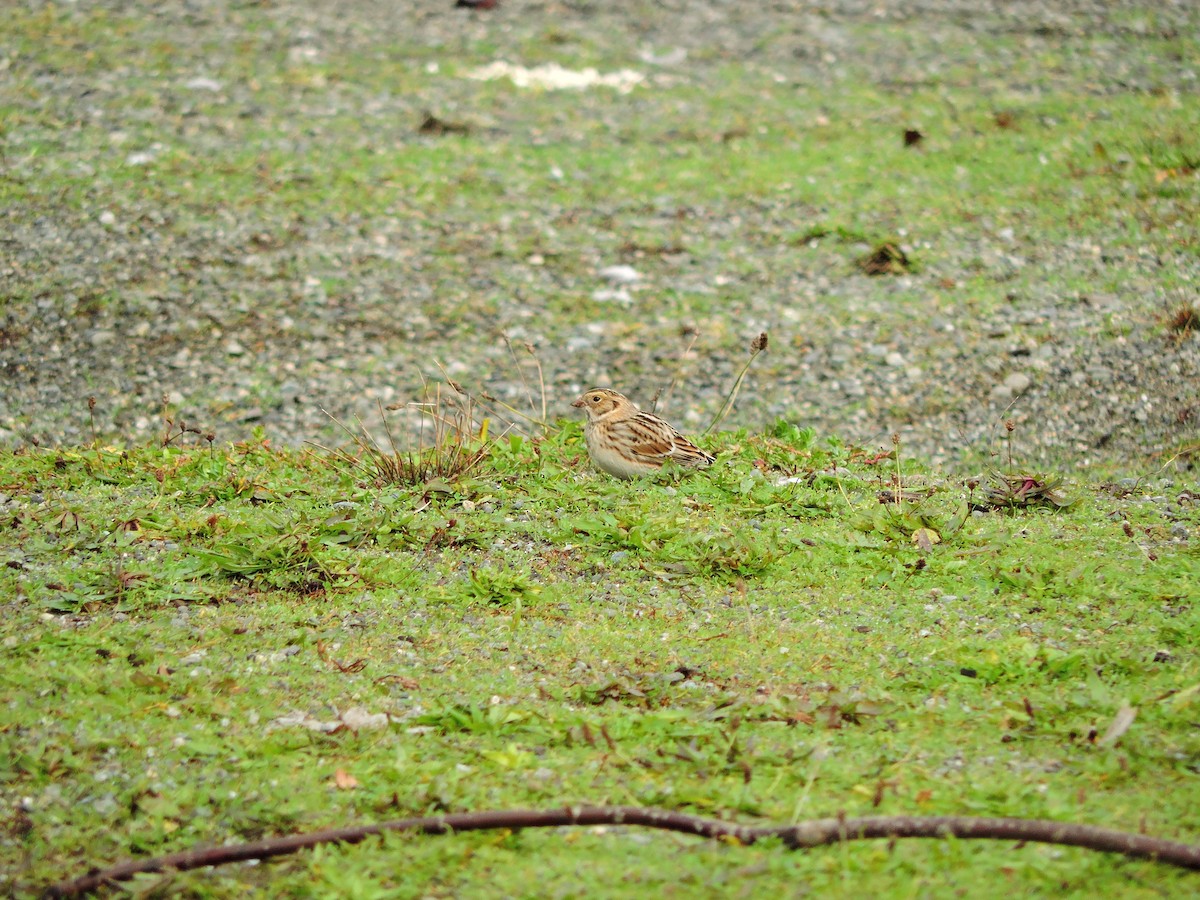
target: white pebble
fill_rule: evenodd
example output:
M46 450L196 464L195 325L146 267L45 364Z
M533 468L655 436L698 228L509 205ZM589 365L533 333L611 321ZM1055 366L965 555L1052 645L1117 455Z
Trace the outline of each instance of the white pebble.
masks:
M641 276L633 267L626 265L614 265L603 268L598 271L598 275L603 279L615 284L631 284L640 280Z

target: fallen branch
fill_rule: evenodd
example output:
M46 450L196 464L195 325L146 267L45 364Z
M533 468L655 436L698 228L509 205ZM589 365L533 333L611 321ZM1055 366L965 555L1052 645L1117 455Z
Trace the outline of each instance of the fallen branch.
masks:
M876 816L872 817L816 819L791 826L749 826L653 808L576 806L558 809L467 812L357 826L204 849L195 849L144 860L126 862L105 870L93 869L83 877L49 886L46 897L77 897L142 873L188 870L227 863L285 855L326 843L357 843L382 832L407 831L435 834L479 830L601 825L635 825L751 844L764 838L777 837L790 849L815 847L845 841L881 838L979 838L1075 846L1096 851L1116 853L1200 871L1200 847L1100 827L1055 821L1006 818Z

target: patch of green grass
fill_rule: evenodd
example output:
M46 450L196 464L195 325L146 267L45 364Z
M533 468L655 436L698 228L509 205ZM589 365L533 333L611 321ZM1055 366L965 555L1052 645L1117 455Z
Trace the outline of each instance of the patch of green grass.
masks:
M575 424L537 440L504 440L465 477L439 491L379 483L321 453L276 452L264 446L6 452L1 460L0 588L10 599L1 633L3 798L15 817L0 852L11 889L22 891L118 858L431 811L584 803L652 804L730 817L784 822L833 813L948 813L1063 818L1194 840L1200 828L1191 798L1200 760L1193 721L1200 673L1200 615L1191 597L1200 569L1192 544L1172 541L1170 523L1200 529L1200 516L1184 495L1134 491L1120 497L1077 482L1070 508L1018 508L961 516L972 489L844 448L782 421L768 432L712 435L719 462L709 471L625 484L590 471ZM300 855L267 866L171 876L170 890L229 896L247 891L468 891L483 883L517 894L529 880L566 892L580 873L630 895L680 881L702 891L785 888L892 890L915 879L937 894L1000 877L1027 894L1098 883L1176 885L1187 876L1139 863L1047 848L957 843L869 844L795 854L770 845L744 849L610 831L603 834L484 834L450 838L393 837ZM312 730L304 722L336 725L354 706L392 717L383 730ZM880 500L899 480L933 488L920 513ZM1123 705L1137 707L1136 722L1114 746L1098 741ZM939 543L914 541L916 528L938 528Z
M1084 481L1062 487L1072 505L969 510L981 491L780 424L705 438L721 461L709 471L627 484L590 472L577 425L499 443L462 477L400 484L319 453L214 445L187 431L157 449L70 448L0 454L0 887L18 893L117 859L343 824L449 810L593 802L653 804L721 816L782 822L838 813L948 813L1063 818L1199 841L1200 681L1196 488L1153 482L1122 491ZM145 294L184 295L247 256L265 265L224 326L231 333L303 301L290 288L311 272L331 300L349 305L360 282L392 279L397 245L421 264L432 331L452 336L472 314L495 319L503 298L520 295L561 328L603 315L579 279L610 257L656 277L702 261L708 294L676 277L656 298L668 322L699 320L709 345L742 346L726 319L754 292L792 290L778 273L852 271L863 249L897 237L924 273L870 310L828 307L817 314L876 322L881 341L934 312L984 318L1015 293L1045 287L1062 298L1122 287L1134 264L1057 269L1049 287L1037 258L1077 241L1164 257L1155 275L1164 291L1191 287L1177 254L1200 247L1195 169L1200 109L1193 94L1154 90L1154 80L1197 55L1197 41L1154 11L1118 12L1139 36L1126 64L1145 89L1100 95L1090 39L981 31L971 53L900 23L844 25L913 58L943 60L937 72L880 82L846 59L834 81L813 86L700 47L682 76L620 95L531 92L463 77L510 48L492 34L447 46L408 41L323 42L316 58L288 56L289 27L265 4L220 11L239 25L235 53L198 31L164 38L150 16L126 17L85 5L11 11L0 110L5 170L0 197L14 227L114 213L117 228L153 233L170 265L145 284L114 281L129 265L105 257L85 280L75 265L28 272L0 300L6 309L51 300L67 319L137 311ZM976 893L981 882L1030 896L1187 894L1189 877L1155 866L1064 849L955 842L864 844L799 853L614 831L385 837L356 847L328 847L265 865L139 879L134 888L211 896L529 894L572 895L601 884L607 894ZM627 66L629 41L566 21L517 38L522 63ZM1031 265L999 278L984 259L950 264L960 239L1012 227ZM46 75L90 83L119 72L127 91L46 91ZM426 111L466 124L468 135L431 138L417 132ZM316 222L346 226L334 246L308 247ZM763 59L787 42L796 34L782 25L761 34ZM1127 704L1138 716L1115 744L1102 735ZM354 709L390 716L384 729L349 728ZM1119 337L1133 328L1125 312L1092 326ZM186 87L197 72L216 81L219 91ZM650 363L631 357L621 371L632 379ZM905 148L902 130L915 125L925 139ZM355 244L382 235L380 255Z

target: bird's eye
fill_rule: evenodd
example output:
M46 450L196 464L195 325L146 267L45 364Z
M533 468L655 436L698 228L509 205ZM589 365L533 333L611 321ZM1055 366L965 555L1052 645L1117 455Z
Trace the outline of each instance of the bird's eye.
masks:
M594 403L598 403L601 399L600 395L592 395L591 400Z

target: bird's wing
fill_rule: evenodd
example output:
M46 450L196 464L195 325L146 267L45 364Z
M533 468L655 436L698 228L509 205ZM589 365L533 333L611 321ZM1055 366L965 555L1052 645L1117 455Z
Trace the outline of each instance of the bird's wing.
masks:
M674 460L686 465L698 466L711 464L715 458L681 435L676 432L674 447L669 455Z
M713 458L677 432L671 425L658 417L640 410L637 415L623 423L630 439L628 445L631 453L644 462L660 465L668 459L687 465L699 465L711 463Z
M636 415L620 423L622 433L621 437L628 438L626 445L630 453L641 461L661 466L665 459L671 457L675 448L674 430L664 421L653 415L639 411Z

